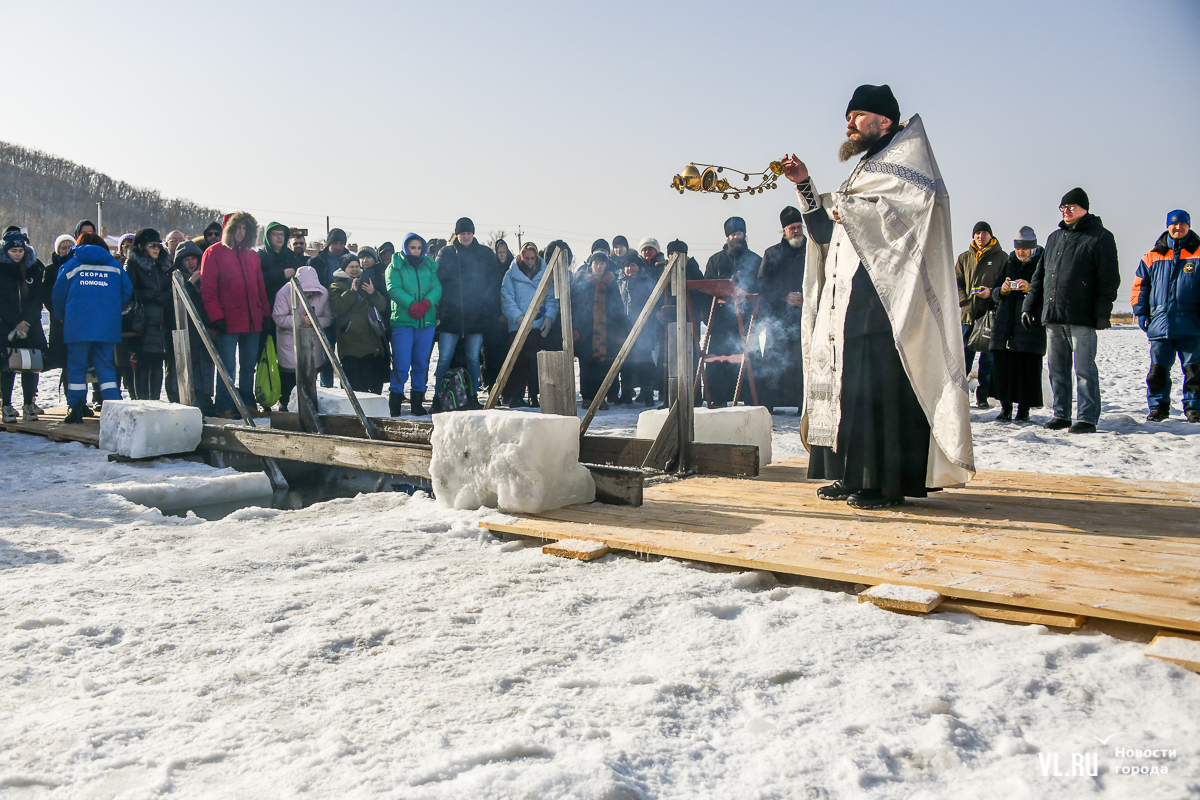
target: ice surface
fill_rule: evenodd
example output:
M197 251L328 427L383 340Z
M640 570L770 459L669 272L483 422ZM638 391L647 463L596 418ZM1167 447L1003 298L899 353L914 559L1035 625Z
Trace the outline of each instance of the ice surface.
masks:
M763 406L740 406L727 408L709 409L695 408L694 413L694 442L751 445L758 445L760 467L770 463L772 459L772 415ZM638 415L636 439L654 439L667 419L668 410L647 410Z
M355 412L343 388L333 388L317 387L318 414L343 415L355 416ZM389 403L387 396L364 392L355 392L356 396L365 414L369 417L390 417ZM297 407L295 401L297 391L293 390L288 399L288 408L294 411Z
M200 443L203 424L202 412L196 407L159 401L105 400L101 414L99 448L131 458L140 458L161 455L193 452Z
M172 476L162 476L166 480L117 484L98 484L94 488L109 491L135 503L166 510L172 510L219 504L234 504L271 496L272 488L268 477L262 472L226 474L200 478L195 477L179 478Z
M595 499L595 484L588 470L579 463L579 427L576 418L537 413L494 410L446 413L434 416L433 453L430 469L435 497L444 506L461 509L474 509L485 506L518 513L534 513L577 503L589 503Z
M776 582L770 573L732 572L669 559L604 558L586 565L542 555L540 544L494 539L476 526L499 512L444 509L425 497L387 491L291 511L247 511L209 522L151 515L96 484L187 483L223 474L203 464L176 460L110 464L101 450L24 435L0 434L0 485L6 507L0 522L0 797L208 797L222 784L247 797L630 798L756 797L890 800L936 798L1071 800L1192 797L1200 780L1200 676L1144 655L1145 645L1087 631L1051 636L1043 626L1012 626L960 614L919 617L879 613L849 595ZM1144 425L1147 344L1140 329L1099 331L1099 365L1104 405L1099 434L1079 436L993 420L1000 408L971 411L979 467L1196 482L1200 427L1181 420L1179 367L1175 365L1172 422ZM1069 774L1072 753L1099 750L1106 763L1116 747L1179 748L1167 775L1118 775L1111 766L1097 778L1045 776L1047 758ZM805 457L794 412L775 415L774 455ZM622 407L598 415L592 432L633 436L638 412ZM39 404L62 406L56 370L40 381ZM1094 740L1122 731L1103 748Z

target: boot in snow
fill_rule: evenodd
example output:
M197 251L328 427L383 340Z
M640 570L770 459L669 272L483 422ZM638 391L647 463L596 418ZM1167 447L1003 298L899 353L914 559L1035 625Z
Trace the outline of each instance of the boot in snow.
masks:
M412 416L425 416L427 412L423 405L426 393L424 391L418 392L414 390L410 392L410 405Z
M405 399L404 394L397 392L391 392L389 395L389 412L391 417L400 417Z

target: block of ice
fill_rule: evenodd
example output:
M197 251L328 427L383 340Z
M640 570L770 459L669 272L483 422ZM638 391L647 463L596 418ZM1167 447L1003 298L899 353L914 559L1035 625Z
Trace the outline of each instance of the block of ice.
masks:
M343 388L333 388L317 387L317 414L344 415L354 416L355 412ZM367 417L390 417L388 396L356 391L356 396ZM288 410L296 411L296 392L294 389L288 399Z
M119 400L105 400L101 414L99 448L132 458L139 458L193 452L200 443L203 423L201 410L192 406L159 401Z
M595 497L595 484L588 470L579 463L579 422L573 417L526 412L493 410L435 414L432 438L433 453L430 469L434 493L440 505L461 509L473 509L486 506L519 513L535 513L577 503L591 503Z
M694 413L694 434L693 441L709 443L755 445L759 448L759 466L765 466L772 461L772 416L763 406L738 406L726 408L711 409L695 408ZM666 421L668 410L648 410L639 415L635 438L644 439L654 439Z

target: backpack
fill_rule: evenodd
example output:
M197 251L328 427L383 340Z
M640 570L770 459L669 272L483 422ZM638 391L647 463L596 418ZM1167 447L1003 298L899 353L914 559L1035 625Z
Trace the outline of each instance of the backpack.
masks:
M254 391L256 402L265 409L269 409L281 400L281 378L278 366L276 350L273 336L267 335L264 347L256 370Z
M471 380L467 372L463 367L449 369L444 375L436 390L436 399L443 411L454 411L463 409L467 405L468 399L471 395Z

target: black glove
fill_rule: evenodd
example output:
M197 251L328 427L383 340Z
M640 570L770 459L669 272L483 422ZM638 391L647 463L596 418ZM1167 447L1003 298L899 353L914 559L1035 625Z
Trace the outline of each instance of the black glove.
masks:
M1111 328L1111 321L1110 317L1105 317L1101 318L1097 318L1096 323L1096 330L1103 330Z
M1033 315L1029 312L1022 312L1021 317L1021 324L1025 329L1030 330L1034 325L1035 321Z
M211 322L210 327L217 332L224 335L227 331L227 324L225 318L219 319Z

